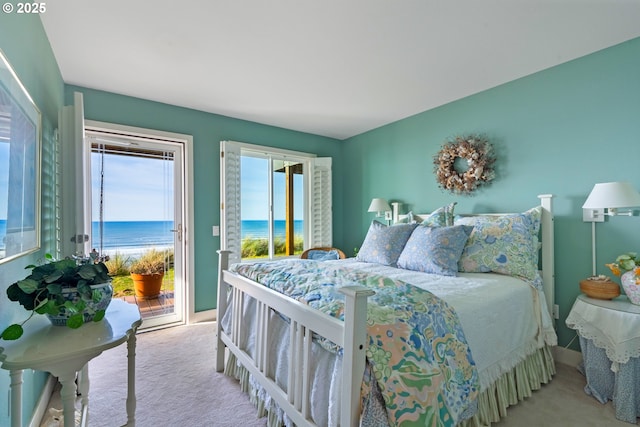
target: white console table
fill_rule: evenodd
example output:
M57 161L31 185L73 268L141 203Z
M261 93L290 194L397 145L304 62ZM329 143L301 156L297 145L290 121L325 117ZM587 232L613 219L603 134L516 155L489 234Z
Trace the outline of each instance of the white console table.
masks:
M626 296L621 296L611 300L592 299L581 293L575 302L566 320L566 325L578 332L583 356L584 370L587 381L585 391L602 403L613 400L617 419L635 424L640 413L640 340L640 306L630 303Z
M64 427L75 427L75 412L76 392L79 390L82 401L82 426L87 423L89 384L87 363L104 351L127 342L128 350L128 391L126 405L128 420L127 426L135 426L135 359L136 331L142 322L138 306L119 300L113 300L108 307L104 320L97 322L90 322L75 330L67 327L53 326L45 316L35 316L24 325L24 335L16 341L0 341L0 357L1 367L11 371L11 417L12 427L22 427L22 370L27 369L46 371L57 377L62 386L61 393L64 412ZM75 380L79 372L78 390Z

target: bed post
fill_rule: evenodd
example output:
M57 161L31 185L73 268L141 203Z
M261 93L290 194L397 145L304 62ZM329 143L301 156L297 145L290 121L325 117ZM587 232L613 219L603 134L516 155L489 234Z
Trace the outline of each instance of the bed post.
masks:
M541 261L543 285L547 306L553 322L555 322L554 312L555 296L555 280L554 257L554 217L552 205L552 200L554 196L551 194L542 194L537 196L540 199L542 208L541 231L542 248L541 251Z
M359 425L360 409L360 392L366 361L367 331L366 327L367 313L367 298L376 292L361 286L345 286L338 290L345 295L344 326L345 324L344 337L342 373L340 421L342 426L355 426Z
M217 253L219 254L218 267L217 313L216 320L215 359L215 366L216 372L221 372L224 370L225 346L221 339L221 335L222 329L221 322L227 307L227 294L228 286L223 279L223 271L228 269L230 251L226 250L218 250Z
M392 224L395 224L399 222L400 208L402 204L398 202L393 202L391 203L392 207Z

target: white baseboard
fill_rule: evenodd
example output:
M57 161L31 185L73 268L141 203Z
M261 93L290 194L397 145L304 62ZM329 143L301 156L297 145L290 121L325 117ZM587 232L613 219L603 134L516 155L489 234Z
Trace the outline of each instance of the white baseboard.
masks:
M209 322L217 320L217 309L210 309L212 310L207 310L194 313L189 319L188 323L190 324L204 322Z
M572 366L578 366L582 361L582 356L581 352L557 346L553 348L553 356L556 363L560 363Z
M47 411L49 402L54 390L55 386L57 382L57 378L50 374L49 375L41 393L28 426L31 427L39 427Z

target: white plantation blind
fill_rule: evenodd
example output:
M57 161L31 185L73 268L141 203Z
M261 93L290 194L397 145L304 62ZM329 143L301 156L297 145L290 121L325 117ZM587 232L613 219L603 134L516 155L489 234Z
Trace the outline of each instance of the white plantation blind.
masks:
M231 251L229 258L230 263L240 262L241 258L241 177L240 173L241 169L241 154L239 144L226 141L221 141L221 188L220 192L221 198L221 249Z
M315 158L311 163L311 192L310 196L311 204L310 233L310 238L309 247L332 247L332 219L331 164L331 158Z
M84 116L83 97L82 93L76 92L74 96L74 104L70 106L64 106L59 114L61 149L61 178L60 197L62 201L60 215L62 222L62 241L61 250L63 255L67 256L75 254L80 255L89 255L90 249L91 216L90 171L90 149L84 142L85 129L84 124Z

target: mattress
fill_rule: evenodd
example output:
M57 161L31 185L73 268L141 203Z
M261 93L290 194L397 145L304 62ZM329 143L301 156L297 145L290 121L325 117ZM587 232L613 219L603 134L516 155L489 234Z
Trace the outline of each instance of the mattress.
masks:
M458 273L458 276L443 276L396 268L372 263L357 262L354 258L329 262L345 267L357 269L403 281L429 291L443 299L455 309L461 323L479 373L481 390L485 389L501 375L511 369L529 354L545 345L557 346L557 338L542 289L533 284L511 276L492 273Z

